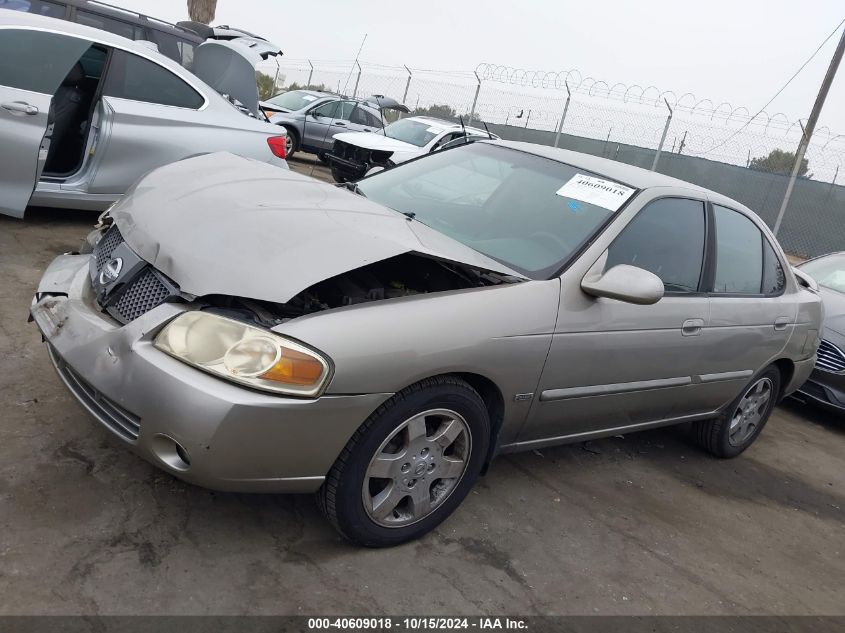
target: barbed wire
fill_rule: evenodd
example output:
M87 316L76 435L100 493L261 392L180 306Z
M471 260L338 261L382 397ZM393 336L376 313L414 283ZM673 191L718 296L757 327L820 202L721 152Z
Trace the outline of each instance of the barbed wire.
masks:
M385 94L404 100L413 109L447 106L457 114L468 114L474 106L475 115L488 122L548 131L556 131L566 103L568 85L572 98L563 133L602 140L608 146L619 143L657 149L667 118L667 103L674 112L663 151L710 157L718 161L747 167L754 158L763 158L775 149L794 151L802 135L801 120L793 121L784 113L759 111L753 114L746 107L699 97L690 92L679 94L650 85L610 83L591 77L584 77L575 69L557 72L529 71L501 65L481 64L473 71L456 71L412 68L361 60L350 78L351 60L282 59L278 67L282 85L321 86L340 93L347 77L358 95ZM835 133L826 125L815 130L807 155L811 161L814 178L831 182L838 178L840 165L845 166L845 134ZM265 70L272 75L278 69L274 63Z

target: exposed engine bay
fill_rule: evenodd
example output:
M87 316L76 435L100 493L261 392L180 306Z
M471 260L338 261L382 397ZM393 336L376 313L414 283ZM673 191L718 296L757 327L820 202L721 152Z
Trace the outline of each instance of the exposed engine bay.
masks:
M437 292L490 286L521 281L519 279L494 273L476 270L461 264L441 261L425 256L409 253L377 262L322 281L303 291L285 304L272 303L244 298L216 295L206 296L196 300L219 314L243 320L248 319L266 327L270 327L294 318L325 310L387 299Z

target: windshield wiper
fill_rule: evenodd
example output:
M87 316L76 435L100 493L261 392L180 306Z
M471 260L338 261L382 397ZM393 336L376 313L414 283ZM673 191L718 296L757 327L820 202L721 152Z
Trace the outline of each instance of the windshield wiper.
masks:
M367 197L360 189L356 182L346 182L338 185L338 186L346 188L350 191L359 195L366 198Z

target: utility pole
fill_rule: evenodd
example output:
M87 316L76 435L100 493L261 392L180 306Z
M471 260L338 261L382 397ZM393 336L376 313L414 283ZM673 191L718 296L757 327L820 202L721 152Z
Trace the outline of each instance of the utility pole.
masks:
M845 52L845 28L842 34L819 91L806 125L803 129L803 134L796 153L795 161L785 195L774 226L773 232L776 237L780 227L794 187L795 182L819 116L840 63Z

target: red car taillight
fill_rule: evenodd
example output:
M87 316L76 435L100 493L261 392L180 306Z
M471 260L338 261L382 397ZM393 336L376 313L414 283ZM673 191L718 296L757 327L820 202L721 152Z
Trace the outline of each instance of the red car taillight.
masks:
M286 158L286 149L287 141L286 136L275 136L267 138L267 142L273 154L278 157L284 159Z

